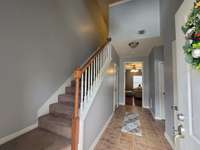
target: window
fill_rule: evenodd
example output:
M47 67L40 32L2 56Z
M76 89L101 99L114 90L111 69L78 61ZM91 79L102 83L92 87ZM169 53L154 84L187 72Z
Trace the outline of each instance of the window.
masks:
M142 76L133 76L133 87L136 88L140 85L142 86L143 81L142 80Z

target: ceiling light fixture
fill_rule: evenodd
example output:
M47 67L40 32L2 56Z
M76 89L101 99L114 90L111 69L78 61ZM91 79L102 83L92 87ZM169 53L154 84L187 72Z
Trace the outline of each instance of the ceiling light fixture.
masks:
M132 48L136 48L139 44L139 42L135 41L134 42L130 42L128 45Z
M136 73L139 71L136 67L136 65L133 65L131 71L129 72Z

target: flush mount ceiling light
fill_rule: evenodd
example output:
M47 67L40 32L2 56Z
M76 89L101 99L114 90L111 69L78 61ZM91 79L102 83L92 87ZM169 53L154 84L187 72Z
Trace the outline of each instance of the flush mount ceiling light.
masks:
M134 42L130 42L128 45L132 48L136 48L139 44L139 42L135 41Z
M132 68L130 72L135 73L139 71L136 67L136 65L132 65Z

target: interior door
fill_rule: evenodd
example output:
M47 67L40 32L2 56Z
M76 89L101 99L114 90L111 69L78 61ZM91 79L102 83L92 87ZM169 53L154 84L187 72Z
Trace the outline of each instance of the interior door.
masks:
M119 104L118 97L118 69L116 64L114 64L114 83L113 98L113 111L117 110L115 109L118 108Z
M196 0L184 0L183 4L181 6L176 14L176 36L177 58L177 75L178 105L178 110L179 114L177 118L177 119L179 123L178 128L178 132L176 135L176 144L177 146L179 142L179 150L199 150L200 148L200 72L197 71L185 62L184 53L183 49L182 48L185 42L184 34L183 34L181 30L181 26L185 23L187 18L190 13L192 8L195 1Z
M164 96L165 92L165 88L163 87L165 87L164 82L164 62L162 62L160 61L158 66L159 70L158 68L159 72L158 70L159 76L159 90L158 88L159 92L160 107L160 118L164 120L165 120L165 107L164 102L165 104L164 99L165 99Z

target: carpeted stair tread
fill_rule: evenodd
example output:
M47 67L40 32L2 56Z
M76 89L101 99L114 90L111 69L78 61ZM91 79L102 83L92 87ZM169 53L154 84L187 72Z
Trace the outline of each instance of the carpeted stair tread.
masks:
M43 129L45 129L56 134L63 136L70 139L71 137L71 120L70 118L60 117L56 116L56 117L52 115L48 114L48 115L43 116L39 118L39 127Z
M52 115L57 116L67 117L71 118L73 113L73 108L74 104L73 102L69 102L67 103L56 103L52 104L49 106L49 110Z

